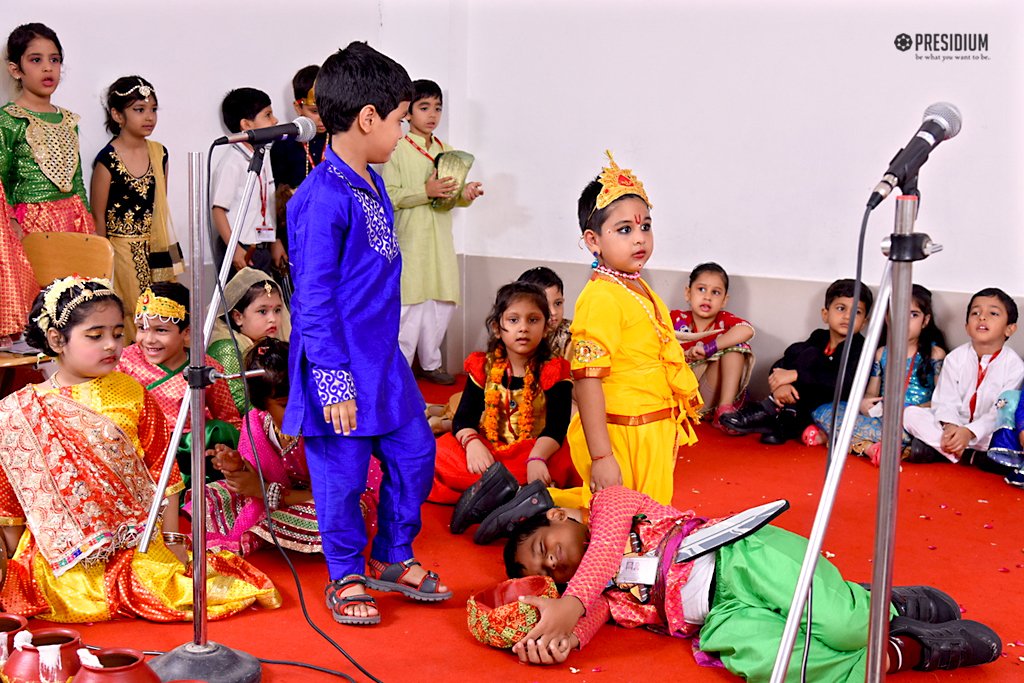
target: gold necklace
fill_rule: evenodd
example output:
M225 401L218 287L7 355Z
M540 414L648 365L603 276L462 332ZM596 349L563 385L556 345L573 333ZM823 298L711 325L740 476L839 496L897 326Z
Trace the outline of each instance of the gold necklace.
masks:
M602 269L601 274L611 279L622 287L634 298L644 311L654 327L659 340L663 343L667 343L673 339L665 331L663 325L659 323L651 309L647 305L642 297L631 289L627 284L614 274ZM651 299L651 307L655 305Z

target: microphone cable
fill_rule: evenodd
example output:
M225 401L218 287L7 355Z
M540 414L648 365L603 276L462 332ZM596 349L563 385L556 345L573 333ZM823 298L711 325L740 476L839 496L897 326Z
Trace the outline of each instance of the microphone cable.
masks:
M844 342L837 376L837 380L832 403L832 413L829 427L826 472L834 457L845 457L845 453L840 456L834 453L839 407L846 379L846 373L852 344ZM862 284L863 257L867 226L872 209L870 207L865 210L861 223L858 237L853 291L852 296L853 308L850 313L846 342L851 341L859 307ZM801 661L800 680L806 683L809 652L812 640L813 598L813 574L812 580L808 587L806 609L806 624L804 650ZM876 305L888 305L884 302L876 302ZM847 404L846 411L850 410L851 406ZM866 310L865 317L871 312Z
M254 456L269 532L275 546L287 565L296 588L301 610L307 624L363 674L375 683L382 683L315 623L309 614L299 576L286 550L281 546L274 528L274 522L266 498L266 484L259 458ZM243 418L244 430L254 455L256 451L251 424L247 417L251 405L248 385L242 377L246 414ZM281 663L315 669L353 681L351 677L346 674L299 662L260 659L259 661L269 663ZM229 322L227 327L234 350L239 360L239 367L244 372L244 357L233 328ZM231 320L223 285L220 281L219 272L215 284L220 294L221 310L226 320ZM210 188L212 181L211 175L213 144L207 156L206 197L205 207L209 207ZM213 231L208 231L211 243L215 242ZM231 258L226 253L224 258ZM206 350L201 350L205 357ZM199 522L205 524L205 519Z

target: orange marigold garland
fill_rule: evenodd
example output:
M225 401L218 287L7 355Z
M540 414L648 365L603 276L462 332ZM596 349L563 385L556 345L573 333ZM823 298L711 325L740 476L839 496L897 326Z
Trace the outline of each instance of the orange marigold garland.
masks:
M518 428L515 440L508 444L502 444L498 431L498 414L502 391L502 380L510 364L503 352L503 348L500 346L493 351L493 361L488 372L488 380L485 395L485 409L482 422L486 438L495 451L503 452L532 437L534 418L533 407L536 387L532 362L527 362L523 379L524 385L521 403L517 406L518 420ZM511 431L511 416L511 412L508 417Z

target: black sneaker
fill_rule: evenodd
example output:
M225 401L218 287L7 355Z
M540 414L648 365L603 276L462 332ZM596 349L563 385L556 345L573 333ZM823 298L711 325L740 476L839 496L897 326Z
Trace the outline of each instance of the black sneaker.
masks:
M958 620L962 617L958 603L950 596L944 592L934 587L922 585L913 586L893 586L891 592L891 602L897 611L898 615L925 622L935 624ZM870 591L871 583L862 583L861 586Z
M797 412L792 408L787 406L780 410L771 423L771 430L764 434L759 438L761 443L769 445L780 445L797 438L800 430L797 427Z
M489 514L481 523L474 537L474 542L483 545L489 544L500 536L508 534L516 525L534 515L554 507L553 500L544 483L538 479L519 489L514 498Z
M780 409L770 397L758 402L749 404L734 412L723 414L720 418L720 424L739 434L760 433L766 434L773 431L775 419Z
M949 670L969 666L991 663L1000 656L1002 645L1000 638L991 628L978 622L966 620L952 621L940 624L932 624L898 615L890 621L890 636L910 637L919 642L922 648L921 661L912 668L922 671Z
M450 524L451 533L460 534L466 531L472 524L480 522L493 510L514 497L520 485L512 473L499 461L491 464L476 482L462 494L456 504Z

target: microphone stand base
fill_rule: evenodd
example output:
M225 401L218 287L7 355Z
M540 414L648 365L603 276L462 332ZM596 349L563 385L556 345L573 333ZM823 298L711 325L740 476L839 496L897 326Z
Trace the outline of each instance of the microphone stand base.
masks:
M261 666L256 657L211 641L204 645L197 645L193 643L182 645L150 661L149 665L162 681L191 680L201 680L210 683L258 683L261 679Z

